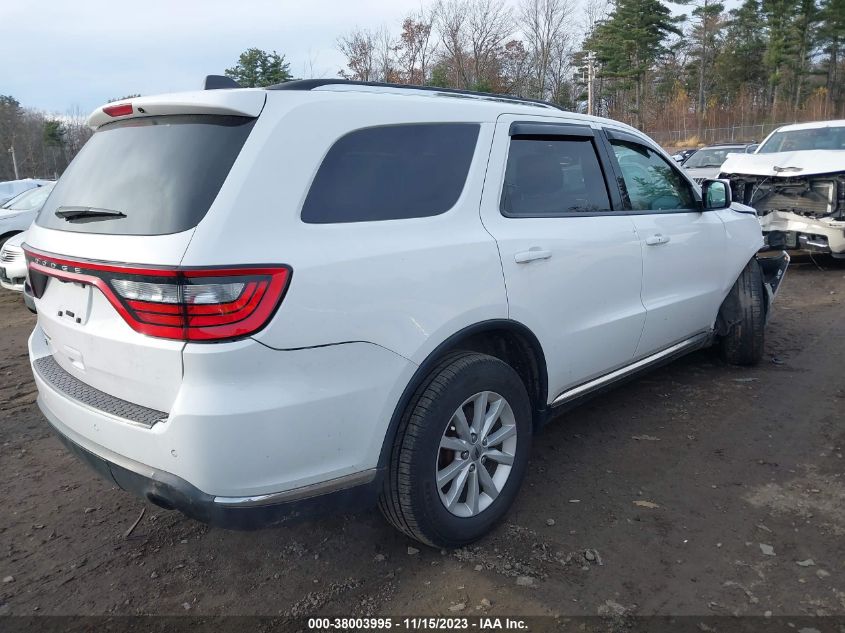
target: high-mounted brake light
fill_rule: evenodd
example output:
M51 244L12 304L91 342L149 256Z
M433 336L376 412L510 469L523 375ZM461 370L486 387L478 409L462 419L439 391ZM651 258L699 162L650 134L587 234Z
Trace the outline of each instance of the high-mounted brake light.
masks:
M277 309L289 284L292 270L286 265L252 266L195 269L187 268L142 268L66 259L26 250L32 290L38 299L43 295L49 277L77 283L89 283L100 290L131 328L143 334L163 338L192 341L218 341L249 336L264 327Z
M103 112L112 117L131 115L133 112L133 107L131 103L123 103L121 104L116 104L103 107Z

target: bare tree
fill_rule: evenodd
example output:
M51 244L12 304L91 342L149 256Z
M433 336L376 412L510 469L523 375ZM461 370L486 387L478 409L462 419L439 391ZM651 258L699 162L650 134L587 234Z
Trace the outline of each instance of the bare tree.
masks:
M550 91L552 68L555 65L558 80L562 71L565 56L569 54L571 35L566 27L573 13L573 5L571 0L523 0L519 6L519 23L525 37L533 68L534 96L545 99ZM554 99L556 89L552 87L551 92Z
M374 54L375 81L398 82L399 78L396 57L398 47L395 39L386 26L382 26L374 32Z
M434 11L421 8L418 12L410 14L403 20L402 31L398 44L398 61L402 74L402 81L409 84L425 84L428 79L433 56L436 50L437 41L433 34Z
M612 0L584 0L582 4L582 12L580 21L580 25L585 39L591 36L598 22L606 18L612 6Z
M473 83L474 87L489 90L497 83L501 50L506 40L513 32L513 19L510 9L504 4L504 0L471 0L465 4L468 12L467 25L467 37L472 56Z
M501 57L501 78L503 82L503 92L521 97L529 96L528 78L531 71L529 54L521 40L511 39L504 45Z
M337 49L347 57L347 69L340 70L338 74L345 79L368 81L374 80L376 69L376 38L372 30L356 28L349 33L337 39Z
M472 83L470 76L468 47L466 35L466 27L467 17L465 9L467 4L466 0L438 0L434 8L435 25L443 45L442 62L450 71L449 83L453 86L466 89L470 87Z

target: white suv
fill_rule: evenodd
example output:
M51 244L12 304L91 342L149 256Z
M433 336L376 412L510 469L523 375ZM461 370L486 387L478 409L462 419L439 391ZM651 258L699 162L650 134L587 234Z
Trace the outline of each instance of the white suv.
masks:
M729 185L721 181L705 181L702 191L648 137L619 122L567 113L547 104L479 94L311 79L266 89L222 89L133 99L96 110L89 119L96 132L58 183L26 239L29 280L39 315L29 350L43 413L67 446L122 488L203 521L232 528L271 524L323 508L359 508L377 501L392 524L417 540L440 546L462 545L483 535L513 502L525 471L533 433L561 407L646 368L718 341L728 362L753 363L762 355L764 322L788 257L756 261L762 233L753 209L730 203Z

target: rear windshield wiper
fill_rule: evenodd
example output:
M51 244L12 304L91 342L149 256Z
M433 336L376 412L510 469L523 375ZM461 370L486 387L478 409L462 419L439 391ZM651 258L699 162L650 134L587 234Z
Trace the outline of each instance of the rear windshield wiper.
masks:
M128 217L124 213L117 211L80 206L62 206L54 213L57 217L62 218L69 222L87 222L123 218Z

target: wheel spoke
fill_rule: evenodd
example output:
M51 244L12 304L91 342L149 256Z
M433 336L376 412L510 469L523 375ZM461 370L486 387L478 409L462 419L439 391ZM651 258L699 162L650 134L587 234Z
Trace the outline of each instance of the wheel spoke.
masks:
M459 438L451 436L443 436L440 443L440 449L449 450L459 452L469 450L468 444L463 440Z
M498 496L499 492L495 483L486 468L482 466L478 471L481 488L488 496L494 499Z
M505 400L502 397L490 404L489 410L484 420L483 426L479 435L480 438L485 438L498 419L504 407Z
M457 410L454 414L451 421L454 425L459 437L466 441L470 441L471 433L468 421L462 407Z
M504 465L509 465L513 464L514 456L503 452L499 450L490 450L485 453L486 457Z
M470 472L467 483L467 493L466 502L471 514L474 515L478 513L479 509L479 498L480 494L479 487L479 470L485 470L483 467Z
M467 462L456 458L453 462L437 472L437 480L438 488L441 488L457 476L463 468L467 467Z
M447 495L446 504L448 509L453 509L457 503L458 500L467 483L469 472L468 466L459 471L459 474L452 483Z
M504 425L487 437L488 442L487 446L490 448L497 446L516 434L516 426L511 424L512 425Z
M473 402L473 418L471 426L471 430L476 434L480 434L484 421L487 408L489 392L485 391L477 395Z

